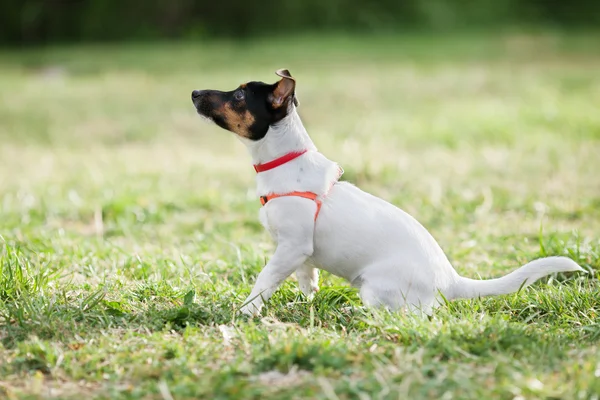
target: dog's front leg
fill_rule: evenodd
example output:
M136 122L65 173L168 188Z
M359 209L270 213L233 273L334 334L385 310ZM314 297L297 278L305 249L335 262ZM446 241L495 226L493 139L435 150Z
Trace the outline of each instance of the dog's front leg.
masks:
M241 312L247 315L257 315L260 311L265 301L267 301L284 280L292 274L307 258L312 250L307 247L301 248L295 248L285 245L279 245L272 258L259 274L254 287L241 310Z
M305 263L307 259L313 252L314 214L316 207L311 200L292 198L281 198L269 206L267 218L269 224L273 229L277 243L276 251L271 259L259 274L253 289L241 308L241 312L247 315L258 315L265 301L267 301L282 282Z

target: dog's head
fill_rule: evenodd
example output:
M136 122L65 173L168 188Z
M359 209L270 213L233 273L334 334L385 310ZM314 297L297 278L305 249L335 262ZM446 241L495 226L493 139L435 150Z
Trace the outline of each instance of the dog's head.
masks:
M274 84L268 84L261 82L249 82L241 85L234 90L225 92L216 90L193 90L192 95L192 101L198 113L202 116L212 121L221 127L235 133L241 137L256 141L262 139L266 134L270 126L282 120L290 111L292 107L298 105L295 93L295 80L285 68L275 72L282 79Z

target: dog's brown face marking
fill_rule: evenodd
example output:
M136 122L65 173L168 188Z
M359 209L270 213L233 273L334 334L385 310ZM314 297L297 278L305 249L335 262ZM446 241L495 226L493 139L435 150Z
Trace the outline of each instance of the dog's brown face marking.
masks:
M255 121L255 119L251 112L246 109L242 109L241 111L236 111L230 103L224 103L219 113L222 115L228 126L227 128L240 136L251 139L253 135L251 129Z
M250 82L240 85L237 89L227 92L212 90L192 91L192 100L199 114L210 119L221 127L233 132L242 137L252 140L260 140L266 135L269 126L281 120L287 115L291 102L297 105L295 98L295 82L288 72L281 74L280 70L277 74L283 78L275 84L267 84L260 82Z

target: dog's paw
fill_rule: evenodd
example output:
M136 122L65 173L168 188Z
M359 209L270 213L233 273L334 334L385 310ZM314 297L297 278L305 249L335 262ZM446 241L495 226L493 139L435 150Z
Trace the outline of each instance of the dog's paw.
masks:
M314 284L300 284L300 290L309 301L313 300L314 296L319 290L319 289L318 285Z
M245 315L250 317L254 317L259 315L262 307L262 304L255 304L254 302L250 302L242 307L240 310L241 313Z

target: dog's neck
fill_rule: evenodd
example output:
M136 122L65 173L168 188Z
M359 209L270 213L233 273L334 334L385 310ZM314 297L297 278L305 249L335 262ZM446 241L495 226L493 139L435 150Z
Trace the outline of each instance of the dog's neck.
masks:
M271 161L291 152L307 150L317 150L304 127L295 107L290 104L290 111L287 116L280 121L270 126L268 131L264 138L258 141L252 141L242 138L243 142L249 150L254 164L259 164Z
M308 151L301 156L267 171L258 173L256 177L257 187L257 195L261 196L274 193L288 193L294 191L308 191L321 195L327 193L333 184L339 177L340 172L338 165L319 153L304 127L294 106L290 105L291 109L287 116L276 124L272 125L263 139L256 141L241 138L251 154L252 160L255 165L269 162L292 152Z

